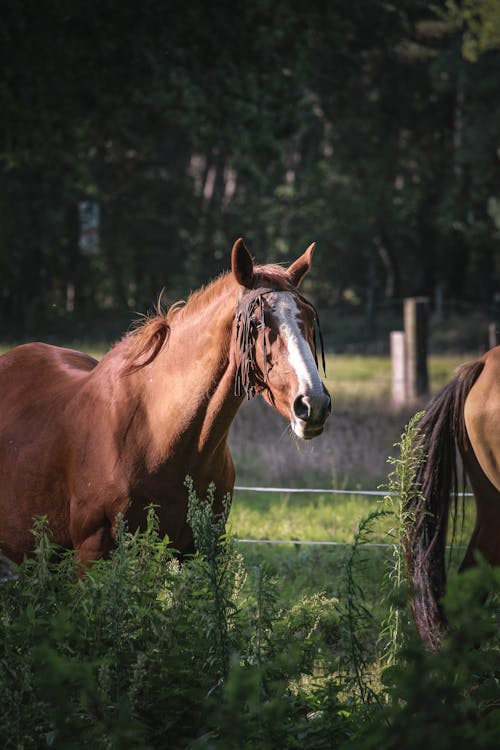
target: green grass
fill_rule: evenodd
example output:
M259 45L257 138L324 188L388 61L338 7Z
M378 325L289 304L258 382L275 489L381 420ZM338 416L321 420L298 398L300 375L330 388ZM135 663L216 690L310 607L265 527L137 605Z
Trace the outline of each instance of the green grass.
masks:
M308 495L236 492L229 520L230 531L238 538L259 540L254 543L242 542L237 545L250 572L265 563L271 569L279 582L279 602L287 609L301 596L321 592L328 596L337 596L345 576L346 561L359 528L370 515L387 507L383 499L356 495ZM367 601L377 612L382 604L379 600L380 587L393 553L394 538L392 533L395 523L395 516L382 516L370 523L369 544L360 547L360 576ZM473 501L469 498L465 504L465 517L463 525L459 522L456 535L452 540L452 525L450 521L449 540L453 545L449 562L450 570L456 570L462 559L473 527L475 512ZM309 545L310 541L335 542L335 545ZM262 540L289 540L288 544L262 542Z
M326 358L327 386L337 399L371 401L389 398L391 390L391 361L389 357L340 355L328 354ZM428 358L429 378L433 393L444 385L453 377L456 367L473 357L464 353L463 355L433 355Z
M242 491L236 491L230 518L231 531L239 538L288 540L292 543L308 540L313 541L335 541L350 544L360 521L372 513L384 507L382 500L354 494L339 495L272 493L253 493ZM463 530L460 523L455 542L462 545L469 537L472 530L474 512L473 499L467 498L465 505L465 520ZM387 542L387 521L381 518L373 527L373 541L378 543Z
M382 505L378 500L357 495L301 494L279 493L254 493L243 491L236 491L230 518L232 529L236 536L243 538L292 540L333 540L341 542L350 543L357 528L359 520ZM381 525L373 540L383 542L384 534Z
M297 477L292 473L301 454L289 463L290 480L273 486L306 486L345 490L363 487L373 490L384 489L384 482L389 469L387 458L398 450L394 447L411 413L411 407L401 413L394 413L388 401L391 381L391 363L388 357L340 356L329 354L327 358L327 385L334 396L334 412L328 426L329 430L311 449L310 468ZM259 493L248 491L236 491L230 521L234 533L240 538L351 542L361 520L382 506L383 498L353 494L323 494ZM330 474L324 470L318 477L319 455L326 450L332 440L344 447L353 435L358 448L363 442L367 468L369 455L389 423L392 431L392 441L386 438L387 450L377 476L370 476L369 470L349 476L336 474L334 465L330 462ZM246 444L238 445L237 480L240 484L269 485L268 477L272 468L262 459L255 462L255 445L250 448L251 434L250 429ZM428 361L433 392L442 386L452 377L455 369L468 356L448 355L440 357L434 356ZM466 501L466 522L461 535L456 541L459 546L469 539L475 510L472 501ZM387 527L381 519L373 528L373 542L387 542ZM346 413L350 421L346 425L337 414L339 410ZM274 449L273 437L267 438Z

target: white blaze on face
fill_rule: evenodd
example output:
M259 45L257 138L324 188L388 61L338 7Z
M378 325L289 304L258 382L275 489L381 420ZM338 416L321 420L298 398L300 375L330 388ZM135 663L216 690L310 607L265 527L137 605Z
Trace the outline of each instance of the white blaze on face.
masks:
M296 396L306 397L310 402L314 417L314 404L315 398L324 399L324 389L311 349L299 326L299 308L293 294L281 292L270 296L270 301L274 314L277 319L281 336L287 347L290 364L295 372L298 384ZM302 438L304 430L304 423L294 415L292 410L291 418L293 430Z

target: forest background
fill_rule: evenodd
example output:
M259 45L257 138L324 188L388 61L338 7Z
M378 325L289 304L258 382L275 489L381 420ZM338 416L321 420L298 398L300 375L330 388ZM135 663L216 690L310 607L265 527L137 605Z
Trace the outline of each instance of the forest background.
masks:
M163 286L167 306L228 267L231 244L242 234L259 262L292 260L312 241L318 242L316 264L309 283L318 307L357 319L360 343L382 311L399 310L402 297L425 294L442 313L443 300L496 319L500 308L500 5L494 0L397 0L333 1L255 0L251 2L150 0L140 2L8 0L2 4L0 29L0 328L2 340L117 337L136 314L152 308ZM83 200L99 207L98 253L82 252L79 207ZM335 331L357 338L338 322L327 325L327 344L340 349L347 344Z

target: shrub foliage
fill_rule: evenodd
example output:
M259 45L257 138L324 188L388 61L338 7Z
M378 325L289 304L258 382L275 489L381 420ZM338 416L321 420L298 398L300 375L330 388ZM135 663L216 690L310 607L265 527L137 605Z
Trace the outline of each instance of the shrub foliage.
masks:
M361 575L365 564L360 544L368 535L370 519L364 522L346 563L344 580L335 599L321 591L285 605L280 598L279 580L267 563L247 569L233 539L224 533L225 516L213 517L210 491L207 498L198 500L188 479L190 517L198 552L180 564L167 539L160 536L154 508L149 509L146 530L132 534L122 521L118 527L116 548L108 561L98 561L83 575L70 555L53 547L44 520L38 519L34 530L37 540L36 555L19 566L17 576L0 584L1 637L0 642L0 746L6 750L105 748L176 749L280 748L320 750L324 748L485 748L500 746L500 669L498 599L499 572L483 564L450 582L446 605L452 627L439 652L427 652L416 639L401 593L407 590L398 557L385 581L386 613L365 601ZM391 534L400 536L398 512L394 503ZM391 477L391 491L396 487L399 463Z

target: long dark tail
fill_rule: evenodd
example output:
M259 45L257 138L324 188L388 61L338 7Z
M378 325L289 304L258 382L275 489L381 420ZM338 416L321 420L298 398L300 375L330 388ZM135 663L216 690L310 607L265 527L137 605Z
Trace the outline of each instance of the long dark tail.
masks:
M420 424L423 455L423 461L415 479L415 492L408 506L413 520L405 540L405 550L414 592L413 606L415 622L421 638L431 647L437 647L446 624L446 620L441 601L445 591L446 579L445 554L449 513L452 501L456 512L458 507L459 483L457 460L457 450L466 446L468 440L464 420L464 404L467 396L483 369L485 363L480 360L463 366L454 380L447 384L429 403Z

